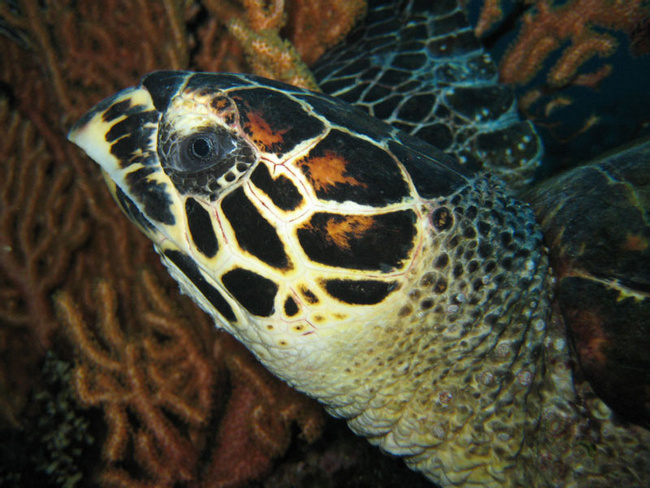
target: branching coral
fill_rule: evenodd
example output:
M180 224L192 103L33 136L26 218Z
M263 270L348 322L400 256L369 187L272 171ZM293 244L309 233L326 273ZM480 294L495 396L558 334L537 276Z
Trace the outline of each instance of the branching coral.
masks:
M213 391L218 381L218 367L201 335L169 305L169 300L155 283L151 274L144 272L140 283L144 295L140 315L143 319L137 331L122 331L115 288L105 281L98 283L96 294L98 327L96 332L88 325L71 296L63 291L55 299L60 317L71 333L78 352L79 363L74 372L76 390L82 402L88 406L101 407L108 426L107 438L104 444L103 455L108 465L101 477L109 484L126 484L134 478L126 470L129 458L134 458L144 472L143 477L161 486L173 486L175 482L192 480L196 475L196 467L215 405Z
M110 270L120 288L120 295L128 301L131 295L129 278L151 245L132 231L112 203L99 174L65 139L67 121L76 119L92 104L128 83L136 82L143 65L149 69L168 67L171 57L168 49L157 50L156 45L171 37L169 25L159 20L145 23L150 30L133 30L125 14L144 19L152 13L144 2L126 2L126 6L103 11L96 2L41 2L27 0L16 6L7 2L0 3L0 12L5 28L17 31L25 42L19 44L0 36L0 85L7 101L2 102L2 125L0 188L0 220L2 248L0 256L0 324L4 363L0 370L0 403L14 406L5 411L9 420L20 412L29 385L19 386L23 378L29 383L38 379L33 373L35 361L50 344L53 332L56 328L49 296L55 288L64 287L83 296L88 287L85 280L103 270ZM132 41L140 41L139 50L132 50ZM15 374L4 374L11 368Z
M15 327L24 326L29 323L43 346L48 346L52 326L52 317L48 295L53 288L60 283L70 264L71 257L87 237L89 229L87 219L82 215L83 195L72 191L73 169L68 167L57 165L31 123L23 119L16 113L10 113L6 101L0 105L0 124L3 129L3 136L0 142L0 157L4 164L4 170L0 174L0 197L2 212L0 216L0 249L1 289L0 313L5 324ZM63 195L70 196L64 200Z
M309 65L316 61L327 49L342 41L355 24L365 16L367 8L367 2L363 0L335 1L327 0L317 0L306 2L299 0L287 0L287 10L289 21L286 27L287 36L295 46L304 61Z
M69 293L60 292L56 299L59 316L69 330L78 349L78 364L74 372L76 390L82 402L89 407L101 407L109 429L102 452L107 465L101 475L102 484L112 486L138 486L138 482L170 487L179 482L203 483L207 486L234 486L264 474L272 465L272 460L285 451L291 438L291 424L296 420L308 441L314 440L320 432L321 414L315 404L294 392L267 372L229 336L217 333L205 318L191 320L179 314L150 272L142 272L139 284L141 322L136 330L123 330L123 323L115 289L106 281L100 281L96 287L97 327L89 325ZM233 391L228 395L227 378Z
M205 71L249 71L256 74L311 89L318 89L309 70L292 44L280 36L280 29L284 26L286 19L283 0L275 0L267 3L263 0L244 0L238 4L234 4L212 0L205 3L211 14L212 20L205 33L204 51L198 53L196 60ZM222 60L233 48L241 49L246 59L246 65L234 64L232 58L226 58L226 66L221 67ZM219 55L215 56L211 49L216 42L221 46ZM216 37L218 31L222 31L222 36ZM231 35L224 35L227 31Z
M338 2L316 30L309 13L328 10L323 1L285 3L170 0L158 1L29 0L0 3L1 28L14 36L0 36L0 91L6 96L0 108L3 137L0 141L0 294L0 400L4 423L20 424L29 387L39 380L37 362L51 343L70 354L69 343L75 346L75 391L88 407L101 408L108 430L103 444L104 464L94 469L105 484L133 486L154 481L160 485L186 480L232 486L262 475L287 448L296 422L305 438L312 441L320 432L321 410L274 378L231 338L215 332L209 319L188 299L178 296L177 287L151 249L151 243L129 223L107 193L100 171L64 139L69 125L97 101L137 81L144 73L158 69L181 69L249 71L251 65L275 64L292 52L282 71L308 73L298 52L318 53L343 37L363 11L363 2ZM241 25L242 46L225 27ZM244 59L244 51L255 44L250 65ZM55 295L58 314L53 313L51 295ZM282 36L300 46L297 51ZM278 51L268 48L279 40Z
M184 0L167 0L155 2L115 0L109 3L88 1L54 0L43 2L35 0L20 1L20 11L16 14L6 3L0 4L0 16L15 29L25 32L30 42L30 49L39 59L48 76L56 105L60 107L65 115L76 118L84 112L87 97L94 94L100 98L120 87L132 84L145 72L163 68L181 69L188 66L189 56L188 42L185 27L186 9Z
M247 71L314 90L318 88L307 66L323 54L327 48L342 40L360 18L365 14L366 2L362 0L333 2L321 0L301 1L267 0L242 0L238 2L224 2L216 0L204 2L212 18L201 34L200 49L195 59L198 66L205 71ZM246 62L242 64L241 53L245 54Z
M547 74L547 83L554 88L574 82L579 69L587 62L595 57L607 58L615 52L619 44L615 37L605 30L620 31L630 36L637 32L649 13L647 2L643 0L571 0L556 6L552 0L520 0L529 7L523 16L523 24L517 39L511 45L500 64L501 79L507 83L525 84L533 78L553 55L559 53L559 58L554 61ZM484 0L476 28L477 35L482 36L496 23L502 20L503 12L500 0ZM610 73L602 67L589 78L579 81L594 85Z
M84 206L82 195L72 190L73 168L57 165L31 122L11 111L5 99L0 104L0 161L3 166L0 172L0 324L0 355L2 359L0 367L0 423L17 423L16 416L24 404L31 377L35 374L36 360L50 344L52 333L56 326L49 298L51 291L62 282L70 266L73 255L87 238L89 231L87 219L81 214Z
M229 372L233 388L217 437L214 458L204 478L212 481L211 487L228 487L237 486L250 479L256 479L270 468L274 459L286 451L291 439L291 424L297 423L305 440L312 443L320 434L322 426L321 410L315 402L300 395L266 371L249 353L236 346L234 339L224 334L216 344L215 355L224 358Z
M475 32L484 39L498 60L501 81L513 84L519 99L519 108L528 119L535 122L544 140L547 164L569 166L642 136L648 123L647 112L639 108L646 105L648 62L648 28L650 16L650 3L646 0L466 0L471 17L478 16Z

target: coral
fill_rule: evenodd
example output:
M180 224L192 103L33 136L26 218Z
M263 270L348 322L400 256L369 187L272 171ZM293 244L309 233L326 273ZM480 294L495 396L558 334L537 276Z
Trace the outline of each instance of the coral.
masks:
M333 2L321 0L302 1L264 0L244 0L240 2L209 0L204 3L211 16L199 35L199 49L194 61L199 69L210 71L250 72L314 90L319 89L307 66L315 61L330 47L342 40L366 11L366 2L362 0Z
M94 2L42 2L27 0L18 5L8 2L0 3L3 30L10 30L25 42L15 43L10 38L0 37L0 86L4 95L0 112L3 137L0 143L0 242L2 246L0 257L0 349L3 359L0 369L0 402L3 406L3 421L15 424L26 401L25 392L40 378L36 373L36 362L50 345L59 326L53 316L50 295L56 289L64 287L82 296L86 294L88 279L103 270L116 277L123 300L131 300L129 277L150 251L150 244L133 231L114 206L98 172L65 139L67 124L81 115L89 106L128 83L136 81L143 66L149 69L166 67L188 53L171 54L169 49L155 50L156 44L170 37L161 18L147 20L147 15L165 13L149 9L143 2L127 4L105 12ZM124 15L144 19L148 30L133 30ZM139 50L132 50L133 41L139 42Z
M501 4L501 0L485 0L480 11L478 20L475 27L475 35L480 38L485 34L498 22L502 20L503 16L503 12Z
M319 435L322 410L273 377L230 337L214 331L211 321L189 299L182 297L145 237L121 214L105 187L100 171L64 138L68 128L92 105L122 88L135 84L144 73L158 69L179 69L247 71L286 59L281 72L309 74L298 53L316 54L342 38L362 12L364 3L297 2L228 1L152 0L125 1L26 0L22 2L0 2L0 126L4 132L0 145L0 322L0 425L34 426L28 392L45 381L38 364L50 346L76 362L74 389L87 408L100 411L107 434L92 425L103 453L102 464L91 468L104 483L115 485L170 484L175 480L208 481L231 487L264 474L285 451L297 430L308 442ZM310 13L331 9L331 14L315 30ZM242 44L230 33L239 25Z
M24 406L32 377L36 376L38 359L50 344L52 333L56 327L49 296L53 289L62 282L71 264L72 257L87 238L89 226L83 215L83 196L72 191L73 181L73 169L57 164L32 123L10 109L8 101L4 98L0 103L0 160L3 165L0 175L0 324L0 357L0 424L18 425L17 416Z
M298 423L303 439L310 443L317 439L321 432L323 419L320 408L314 401L300 395L266 371L248 352L236 346L236 342L231 336L224 334L216 344L215 354L224 358L234 387L221 422L215 445L214 458L203 479L211 481L209 486L222 488L238 486L247 480L257 479L271 468L274 459L285 452L291 439L291 424Z
M70 294L62 291L56 297L57 308L62 321L69 330L78 352L78 364L74 371L75 388L82 403L89 407L101 407L108 426L107 437L103 445L103 456L108 465L101 477L106 485L128 484L134 477L126 471L129 459L135 460L143 472L143 477L159 486L173 486L175 482L192 480L196 475L196 468L215 406L214 390L218 383L219 368L209 349L210 340L199 333L172 308L150 273L143 271L140 282L142 296L139 329L131 332L121 329L116 291L107 281L100 281L96 287L97 317L98 322L96 332L87 324Z
M78 487L84 478L84 468L88 467L86 460L96 439L90 432L91 423L86 412L79 404L74 393L71 378L72 369L70 362L61 359L52 352L47 351L41 373L43 378L42 386L33 394L33 399L35 414L30 417L28 426L0 430L2 450L0 454L0 485L5 486L57 486L68 488Z
M648 130L648 114L641 107L647 106L648 98L647 84L649 41L650 3L646 0L465 0L468 15L475 23L475 30L498 63L501 81L511 83L518 97L520 111L537 126L545 145L545 164L550 170L570 167L643 136Z
M205 44L206 50L197 54L197 61L205 71L220 71L221 56L230 51L235 40L246 58L246 66L228 66L227 71L249 71L255 74L311 89L318 89L315 80L293 45L288 40L280 38L280 30L284 27L286 18L283 0L275 0L266 5L265 0L244 0L238 5L239 9L227 2L212 1L205 2L210 13L213 20L205 36L211 40ZM222 50L228 49L216 55L209 48L215 44L215 30L225 27L230 36L218 40Z
M15 29L24 32L29 40L30 50L37 56L47 75L54 102L67 117L74 119L83 113L89 96L102 97L118 88L132 84L145 72L163 68L181 69L188 66L189 50L185 28L185 2L181 0L166 0L159 2L133 2L118 0L109 3L65 0L40 2L36 0L26 0L20 3L19 12L12 10L7 2L0 5L0 16ZM18 66L24 64L15 58Z
M138 290L141 322L137 330L124 331L115 291L107 281L100 281L96 287L97 323L95 328L89 325L68 293L60 292L56 298L58 313L73 337L72 341L78 349L78 364L74 371L75 388L82 403L89 407L101 407L108 427L103 453L106 465L100 476L103 486L138 486L144 484L170 487L180 482L191 482L213 487L232 487L263 475L270 469L275 458L285 452L291 439L291 424L297 422L306 440L311 442L319 435L322 416L316 404L293 391L286 385L273 377L228 335L218 334L207 320L189 320L171 306L171 300L148 271L142 271Z
M615 37L602 29L617 30L631 34L648 14L648 7L644 0L573 0L555 7L550 0L528 0L534 7L523 15L523 24L520 34L508 50L500 64L501 80L507 83L523 84L531 80L542 68L551 55L561 50L560 58L554 62L547 75L547 81L550 86L557 87L571 83L582 66L594 57L607 58L615 52L619 44ZM492 0L485 3L483 13L493 17L494 5Z
M316 61L326 50L344 39L347 34L357 22L365 16L367 9L367 2L363 0L335 1L327 0L313 0L309 2L298 0L287 0L287 12L289 20L286 30L286 35L294 45L304 61L309 65Z
M0 311L4 324L19 327L29 323L42 346L48 346L52 326L52 315L48 296L54 287L61 282L71 260L71 256L87 238L89 229L87 219L82 216L83 195L71 191L73 176L73 168L58 165L47 151L43 140L36 132L32 124L14 112L10 113L8 104L5 100L0 106L0 123L3 128L3 137L0 143L0 156L5 166L0 175L0 195L2 210L0 217L0 268L2 272ZM69 195L70 199L63 199L61 195Z
M289 42L280 38L279 33L280 24L273 27L256 31L253 26L240 19L235 19L228 25L229 31L241 44L252 70L256 74L312 90L319 90L315 80L295 49Z

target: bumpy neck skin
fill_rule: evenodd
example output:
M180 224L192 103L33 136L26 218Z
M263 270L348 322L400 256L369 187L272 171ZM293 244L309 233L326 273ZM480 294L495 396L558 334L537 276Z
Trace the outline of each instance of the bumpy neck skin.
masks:
M545 345L550 306L549 269L541 235L530 209L507 195L499 183L488 177L479 177L472 185L427 209L431 216L419 262L411 271L412 281L405 289L403 301L388 326L377 325L372 332L375 346L364 355L357 354L359 384L372 389L363 405L334 407L333 412L348 417L352 428L389 452L403 456L408 464L443 486L509 486L528 477L524 452L532 452L541 413L539 391L544 381Z
M629 474L624 457L611 451L619 447L628 452L644 449L635 444L644 432L613 425L609 410L591 394L587 383L574 388L568 344L561 323L551 317L551 276L542 236L529 207L508 196L498 181L480 176L474 183L449 198L422 209L428 223L420 251L390 307L369 309L368 316L359 316L356 323L320 338L315 349L308 346L283 358L269 354L267 346L241 337L270 369L301 390L323 402L332 414L346 418L353 430L390 453L403 457L408 465L442 486L487 487L530 486L594 486L601 481L624 479L633 487L636 474ZM634 452L639 464L643 453Z

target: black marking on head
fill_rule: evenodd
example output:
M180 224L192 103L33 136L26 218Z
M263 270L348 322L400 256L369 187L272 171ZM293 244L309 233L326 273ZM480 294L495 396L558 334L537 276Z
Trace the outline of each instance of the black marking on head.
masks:
M120 167L125 168L133 164L138 163L149 165L153 164L147 150L151 144L151 139L153 134L157 129L157 125L159 118L159 113L155 111L141 111L142 106L135 106L125 112L128 116L119 122L115 123L111 129L106 133L105 138L107 142L112 143L111 148L111 154L115 156L120 162Z
M251 181L261 190L266 193L276 206L282 210L289 211L296 209L303 202L303 197L290 179L283 175L278 176L277 178L273 179L266 164L260 163L251 175Z
M126 99L112 105L103 113L102 118L103 122L109 123L118 118L124 115L128 115L128 111L131 107L131 99ZM137 106L138 108L141 106Z
M305 252L312 260L326 265L350 269L373 270L389 272L403 266L403 261L407 259L413 247L416 234L415 215L411 210L375 215L343 215L327 213L317 213L297 231L299 241Z
M273 89L263 88L251 88L253 89L233 90L228 95L237 103L242 128L254 143L262 152L272 152L280 155L289 152L299 144L322 133L325 125L317 118L309 113L297 102L286 94Z
M139 227L146 231L155 231L155 228L152 224L138 208L132 200L117 186L115 186L115 197L120 207L127 217Z
M268 317L273 313L275 297L278 290L278 285L272 281L249 270L237 268L225 274L222 278L223 284L239 303L253 315Z
M150 179L149 176L159 171L155 168L147 167L143 167L126 174L125 181L128 188L128 194L137 199L143 206L142 210L148 219L157 221L167 225L174 225L176 221L171 209L172 201L167 190L167 185Z
M180 71L157 71L144 76L141 81L141 85L148 91L157 110L163 112L167 109L173 97L178 93L190 74L190 72Z
M300 287L300 291L305 299L308 303L313 305L319 303L319 300L317 296L309 289L305 287Z
M435 229L440 232L447 230L452 226L454 221L452 213L445 207L440 207L434 211L431 217L431 221Z
M382 206L400 201L409 196L409 190L398 164L385 150L365 140L337 130L333 130L309 152L310 153L297 163L312 185L319 198L341 202L352 201L363 205Z
M298 313L299 309L298 306L293 298L294 297L288 296L284 304L284 311L286 316L290 317L294 316Z
M259 212L255 206L245 194L244 189L240 187L236 189L223 199L221 206L235 233L239 246L262 261L276 268L283 269L289 268L291 265L285 252L283 244L278 235L276 230Z
M121 102L115 102L115 100L123 96L125 92L121 91L101 101L90 110L83 115L73 126L70 131L71 134L79 130L93 119L97 114L102 114L102 120L105 120L106 113L110 111L115 106L119 106L118 108L111 112L110 117L114 117L110 120L112 120L117 116L121 115L120 110L124 110L130 108L130 101L127 106L121 105Z
M336 279L324 281L325 290L333 297L345 303L359 305L372 305L380 302L393 291L397 288L397 282L385 282L374 280L343 280Z
M216 255L219 245L213 228L211 216L205 208L193 198L187 198L185 205L185 209L190 232L193 241L199 251L206 256L210 258Z
M406 144L400 144L390 141L389 148L402 164L411 176L414 186L422 198L432 198L448 196L462 186L467 185L468 181L464 176L463 171L454 159L446 155L434 147L405 134L399 134ZM418 144L410 144L418 140ZM421 148L427 151L421 153Z
M229 304L217 289L207 282L198 268L192 259L179 251L171 250L167 250L163 253L196 287L203 295L228 322L236 323L236 317L232 309Z
M350 129L357 133L369 136L372 139L379 140L390 136L392 129L389 125L359 109L345 102L323 94L314 94L310 93L300 97L306 101L313 107L314 111L328 120L331 124Z
M184 89L187 91L206 91L215 92L231 88L251 85L250 81L245 76L231 73L193 73Z
M255 75L251 74L243 74L239 76L241 76L249 82L266 87L274 88L286 93L312 93L307 90L289 84Z

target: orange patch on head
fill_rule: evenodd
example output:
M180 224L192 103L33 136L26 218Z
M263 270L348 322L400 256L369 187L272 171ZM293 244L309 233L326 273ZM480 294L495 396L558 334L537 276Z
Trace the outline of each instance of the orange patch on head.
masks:
M345 175L346 169L348 162L344 159L330 151L326 151L324 156L320 157L313 157L304 161L303 164L307 169L307 176L310 180L316 191L321 191L340 183L356 186L366 187L367 185L350 176Z
M340 219L332 219L327 223L325 228L327 233L326 238L336 244L339 248L347 250L350 248L350 241L353 239L360 239L366 233L372 229L375 223L374 218L370 216L360 216L351 216Z
M284 142L284 134L289 130L287 129L273 130L272 128L264 117L258 113L251 111L246 114L248 120L244 127L244 129L251 137L256 144L267 147Z

